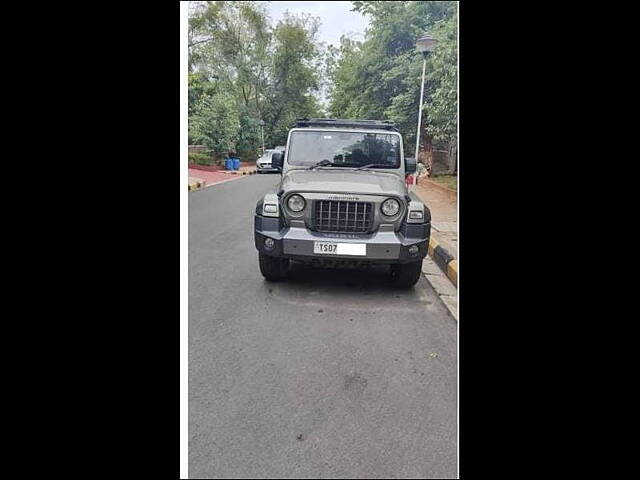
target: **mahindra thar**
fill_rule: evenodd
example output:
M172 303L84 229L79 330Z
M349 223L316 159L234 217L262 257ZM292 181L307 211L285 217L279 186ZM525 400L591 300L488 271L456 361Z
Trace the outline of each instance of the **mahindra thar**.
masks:
M375 264L389 265L393 284L403 287L412 287L420 279L422 260L427 255L430 232L430 210L406 187L406 176L416 171L416 159L404 157L402 136L393 124L385 121L322 119L299 119L289 133L285 151L272 153L272 167L281 171L281 181L275 191L266 194L256 205L254 220L255 245L259 253L259 266L262 274L269 282L286 278L291 260L326 267L362 267Z

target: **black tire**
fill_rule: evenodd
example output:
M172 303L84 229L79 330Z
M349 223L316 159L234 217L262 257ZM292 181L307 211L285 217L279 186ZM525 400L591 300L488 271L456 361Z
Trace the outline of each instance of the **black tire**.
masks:
M420 279L422 266L422 261L418 261L405 264L397 264L391 266L392 285L403 288L409 288L414 286L418 281Z
M288 270L289 260L269 256L259 251L259 265L261 273L267 281L278 281L286 278Z

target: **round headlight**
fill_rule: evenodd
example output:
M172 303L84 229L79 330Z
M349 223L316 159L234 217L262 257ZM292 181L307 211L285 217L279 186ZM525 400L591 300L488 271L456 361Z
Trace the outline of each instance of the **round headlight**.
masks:
M397 214L400 210L400 206L399 202L395 199L391 198L384 201L381 206L381 210L384 215L389 216L393 216Z
M287 204L289 209L294 212L299 212L303 210L305 206L305 201L302 196L295 194L297 195L293 195L288 199Z

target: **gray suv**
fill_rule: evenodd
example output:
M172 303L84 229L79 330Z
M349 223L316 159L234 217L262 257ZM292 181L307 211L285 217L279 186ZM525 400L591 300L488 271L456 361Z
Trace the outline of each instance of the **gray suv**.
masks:
M259 253L259 264L262 275L268 280L277 281L286 278L290 261L298 261L317 266L338 267L360 267L373 264L390 265L393 283L402 287L412 287L420 279L422 260L427 255L430 232L430 211L414 194L407 191L405 176L416 171L415 159L404 157L402 136L391 122L366 120L300 119L289 132L286 151L273 153L271 167L282 171L282 179L275 192L268 193L257 203L254 218L255 245Z

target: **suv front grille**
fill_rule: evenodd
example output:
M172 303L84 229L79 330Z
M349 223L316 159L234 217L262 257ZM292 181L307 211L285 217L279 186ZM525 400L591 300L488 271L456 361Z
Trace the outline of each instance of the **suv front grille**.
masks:
M373 217L373 204L368 202L343 201L325 200L318 200L314 202L314 223L316 231L327 232L368 233L371 229Z

